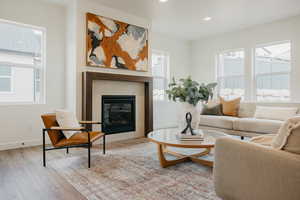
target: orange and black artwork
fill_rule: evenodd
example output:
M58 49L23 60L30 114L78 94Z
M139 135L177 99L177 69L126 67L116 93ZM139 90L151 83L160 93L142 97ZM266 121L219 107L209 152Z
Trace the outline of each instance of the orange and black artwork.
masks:
M129 24L108 18L89 13L87 13L87 34L86 38L87 48L87 66L101 67L132 70L141 71L148 71L148 30L145 28Z

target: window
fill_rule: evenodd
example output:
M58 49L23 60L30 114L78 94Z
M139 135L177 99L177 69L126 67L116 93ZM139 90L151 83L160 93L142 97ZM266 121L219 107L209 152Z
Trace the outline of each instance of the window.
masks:
M245 91L244 62L244 51L242 50L238 50L234 51L228 51L224 53L219 54L218 56L217 73L217 77L219 93L222 97L229 99L237 97L242 97L243 99L245 95Z
M0 66L0 94L3 93L11 93L13 89L12 82L12 69L9 67L4 66Z
M256 101L286 101L290 100L290 90L289 90L291 63L291 43L289 42L279 43L279 44L256 47L255 52L255 69Z
M153 85L153 94L154 100L165 100L166 96L165 91L167 89L169 77L169 54L165 52L157 51L153 51L152 54L152 65Z
M219 89L219 95L228 98L242 97L243 100L252 100L262 102L282 102L291 101L290 87L291 65L291 41L286 41L284 42L279 42L267 45L259 45L252 49L248 49L249 51L249 58L247 58L249 69L245 67L245 50L227 51L217 56L217 78ZM251 61L250 56L253 56L253 64ZM250 54L250 50L254 53ZM247 73L243 72L247 69Z
M0 30L1 34L0 41L0 104L13 103L43 103L44 97L44 92L43 90L44 86L43 82L44 76L44 65L45 31L43 28L20 24L3 20L0 20Z

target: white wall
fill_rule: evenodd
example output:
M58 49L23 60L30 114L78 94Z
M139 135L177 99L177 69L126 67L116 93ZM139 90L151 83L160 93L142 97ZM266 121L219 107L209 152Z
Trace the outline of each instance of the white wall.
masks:
M82 104L82 72L86 71L90 71L106 73L123 74L141 76L151 76L151 62L149 62L149 72L142 72L126 70L91 67L86 66L86 13L88 12L125 22L147 28L149 29L149 37L150 49L151 47L151 22L147 19L131 15L125 12L107 7L102 5L100 1L94 0L75 0L73 1L69 1L69 5L67 9L67 19L68 25L67 30L67 57L66 80L66 108L72 110L77 114L77 118L81 120ZM118 91L120 88L115 84L111 84L112 91ZM99 96L98 92L106 88L96 87L95 97ZM140 128L133 134L131 136L135 137L140 135ZM99 109L94 114L94 120L97 120L99 116ZM117 138L110 136L107 141L110 142ZM142 121L137 124L138 127L143 126L144 122ZM97 110L97 107L93 108ZM151 54L149 54L150 59Z
M76 80L77 84L76 94L77 96L76 107L76 111L78 118L81 118L81 98L82 100L81 90L82 72L87 70L97 72L110 73L127 74L141 76L151 76L151 58L149 61L149 72L140 72L125 70L101 68L87 67L85 61L85 51L86 43L85 39L86 29L85 31L86 23L85 13L89 12L100 15L148 28L149 30L149 59L151 55L151 49L162 50L170 53L170 69L171 77L181 78L186 77L190 74L190 46L188 42L183 40L157 34L151 32L151 22L147 18L143 18L131 15L125 12L107 7L104 6L97 1L93 0L83 1L85 0L78 0L77 9L77 32L77 76ZM177 109L170 109L166 110L165 102L154 102L154 115L155 120L154 125L156 127L166 127L174 124L176 114L174 114L168 118L162 117L164 113L171 112ZM155 116L162 116L158 118ZM172 107L171 105L166 107Z
M64 107L64 81L65 49L65 9L61 6L55 5L45 2L37 0L0 0L0 18L27 24L44 27L47 29L47 41L46 82L46 104L42 105L16 105L0 106L0 150L2 149L18 147L23 143L27 145L41 144L42 133L41 135L42 122L40 116L42 113L53 112L54 109Z
M157 50L168 52L170 56L170 78L175 77L177 80L181 78L185 78L190 75L191 65L190 43L188 41L168 36L156 33L152 33L152 49ZM178 104L168 101L154 101L154 129L165 128L177 126L177 120Z
M129 23L149 28L149 59L151 55L151 49L166 51L170 53L170 71L171 77L175 76L177 78L187 77L190 73L190 46L188 41L183 40L151 32L151 22L146 18L142 18L128 14L122 11L106 7L93 0L85 1L79 0L77 8L77 42L78 40L77 62L77 114L80 119L81 115L81 81L82 71L92 71L109 73L127 74L141 76L151 76L151 58L149 61L149 72L139 72L124 70L86 67L85 60L85 15L87 11L96 14L101 15ZM165 102L154 102L154 127L168 127L176 125L176 110L173 105ZM174 113L168 116L167 113Z
M65 108L69 110L75 111L76 109L76 101L77 103L76 95L76 91L77 83L76 85L77 66L76 68L77 60L77 23L76 19L77 11L77 1L68 0L68 5L66 9L66 34L65 32L66 38L65 42L66 48L66 53L65 86L65 93L66 91L65 100Z
M36 105L18 105L0 106L0 150L9 148L20 147L23 143L27 146L41 144L41 128L43 127L40 115L44 113L51 112L58 108L67 108L76 112L79 118L81 118L81 80L82 72L87 70L99 72L110 73L127 74L141 76L151 76L151 60L149 60L149 72L138 72L126 70L87 67L85 63L85 27L85 16L86 12L90 12L112 18L129 23L149 28L149 40L150 54L153 42L154 49L166 51L170 52L171 58L170 68L171 76L178 78L189 76L190 64L189 45L187 41L157 34L151 34L151 22L148 18L143 18L131 15L125 12L103 6L96 0L65 0L68 4L67 7L57 4L49 3L53 0L0 0L0 18L47 28L46 96L46 104ZM176 124L176 114L170 115L171 111L176 111L174 104L170 104L162 101L161 104L156 104L155 110L161 111L155 115L162 117L155 121L157 127L167 127Z
M152 49L154 50L158 50L168 52L170 55L170 75L171 77L175 77L176 79L183 78L184 78L190 75L191 61L191 50L189 41L176 38L157 33L152 33Z
M274 42L290 40L292 41L292 62L291 85L292 98L296 101L300 102L300 85L298 80L300 76L300 16L258 26L247 29L206 38L191 42L191 48L193 69L191 67L191 73L193 78L201 82L210 82L215 81L216 68L215 63L215 56L219 53L225 50L244 48L246 49L246 57L248 58L245 62L247 70L245 73L251 73L252 60L251 57L251 49L255 48L256 45L261 44L266 44Z
M149 64L149 72L140 72L127 70L113 69L104 68L88 67L86 65L86 13L89 12L118 20L125 22L143 27L149 28L149 34L151 31L151 23L149 20L131 15L125 12L107 7L104 6L96 0L78 0L77 3L76 15L76 19L77 47L76 45L77 53L77 59L76 64L77 68L76 85L77 83L76 92L76 100L77 98L76 107L76 111L78 118L81 118L81 103L82 97L81 93L82 87L81 89L82 83L82 71L91 71L107 73L127 74L141 76L151 76L151 72L150 61ZM150 35L150 44L151 42L151 33ZM69 105L68 105L68 107L74 107Z

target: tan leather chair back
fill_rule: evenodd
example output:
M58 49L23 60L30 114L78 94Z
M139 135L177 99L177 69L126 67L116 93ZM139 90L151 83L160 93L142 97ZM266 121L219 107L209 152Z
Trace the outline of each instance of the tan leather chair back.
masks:
M55 126L59 126L56 120L56 115L54 114L45 114L41 116L41 117L44 123L45 128L50 128ZM50 139L52 143L52 145L56 145L61 139L65 138L65 137L61 131L47 131Z

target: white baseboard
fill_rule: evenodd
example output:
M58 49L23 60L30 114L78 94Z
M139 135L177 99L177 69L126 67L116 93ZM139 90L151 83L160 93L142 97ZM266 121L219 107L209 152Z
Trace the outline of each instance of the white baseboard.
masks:
M12 149L16 149L21 148L30 147L42 145L42 141L41 139L39 140L27 140L14 142L4 143L0 143L0 151ZM112 143L119 141L133 139L144 137L143 135L135 135L131 133L127 133L123 134L109 135L106 137L106 142L107 144ZM94 143L96 144L102 144L102 140L99 140ZM47 137L46 140L46 144L50 144L50 141Z
M24 140L26 141L21 141L5 143L0 143L0 151L12 149L16 149L20 148L36 146L42 145L42 141L40 140ZM51 142L47 140L46 139L46 144L48 144Z

